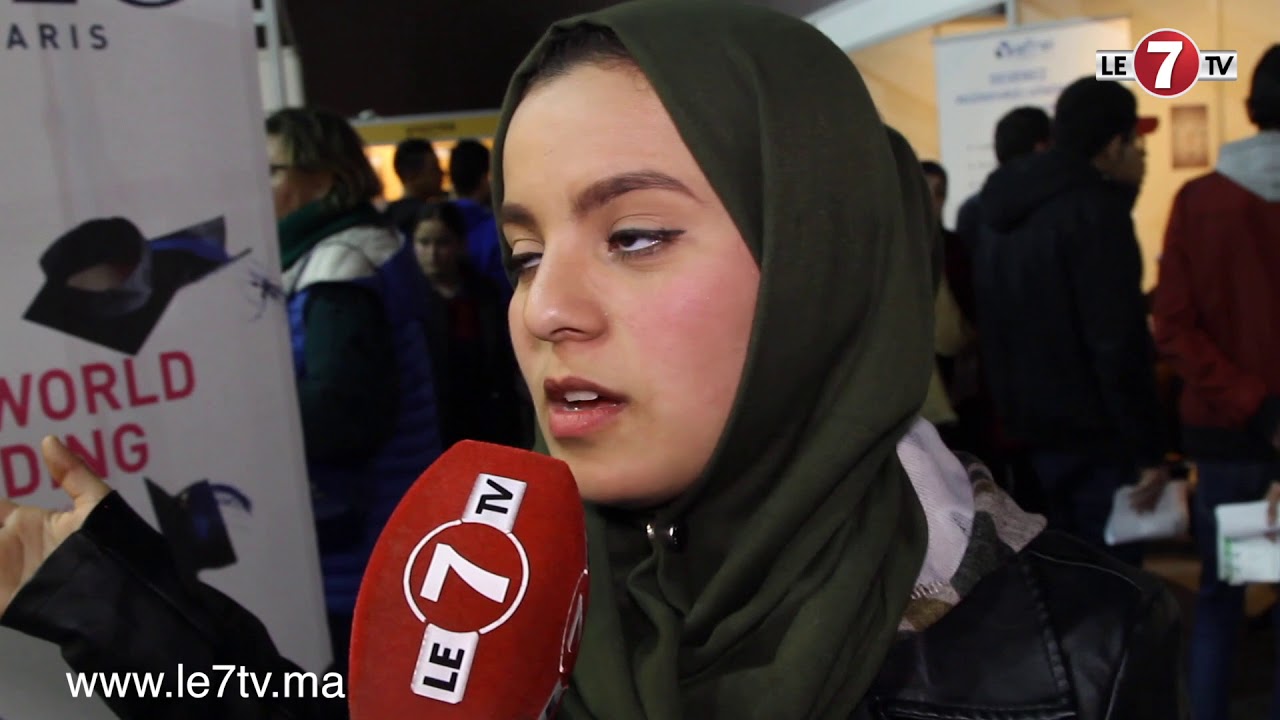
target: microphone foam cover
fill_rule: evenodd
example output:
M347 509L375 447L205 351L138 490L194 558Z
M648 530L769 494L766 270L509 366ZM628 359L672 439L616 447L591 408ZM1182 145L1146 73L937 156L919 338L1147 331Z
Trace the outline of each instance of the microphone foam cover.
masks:
M582 504L572 475L566 463L538 453L464 440L454 445L426 470L405 495L379 537L363 579L355 609L350 658L349 704L353 720L480 720L536 720L554 715L576 659L588 598L587 552Z

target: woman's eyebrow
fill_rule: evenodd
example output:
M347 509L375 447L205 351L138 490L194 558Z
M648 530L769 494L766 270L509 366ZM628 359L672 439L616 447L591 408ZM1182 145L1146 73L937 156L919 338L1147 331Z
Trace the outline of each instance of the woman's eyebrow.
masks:
M538 230L538 224L533 212L527 207L518 203L512 203L504 202L498 212L498 223L500 227L508 224L520 226L530 230Z
M573 214L580 218L606 205L619 197L628 193L643 190L665 190L679 193L700 202L684 183L668 174L651 170L643 170L617 174L594 182L579 193L573 202ZM525 205L505 201L499 210L499 225L514 225L537 231L538 223L534 213Z
M575 216L581 217L604 206L621 196L634 191L655 189L677 192L697 201L696 196L679 180L667 174L652 170L643 170L618 174L594 182L578 194L574 201L573 210Z

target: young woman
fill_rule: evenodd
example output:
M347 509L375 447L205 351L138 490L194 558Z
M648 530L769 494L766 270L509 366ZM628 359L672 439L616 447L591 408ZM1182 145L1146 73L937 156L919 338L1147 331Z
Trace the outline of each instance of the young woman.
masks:
M468 254L466 219L461 208L451 201L426 205L419 214L412 239L419 266L427 281L428 327L427 347L432 357L443 447L447 448L460 440L467 439L525 448L532 442L532 411L512 350L505 300L510 291L502 289L477 269Z
M592 594L580 659L560 717L581 720L948 718L1163 720L1182 717L1175 610L1157 582L1054 533L1004 499L978 465L966 469L917 416L930 375L937 236L917 160L899 135L885 127L848 57L813 28L793 18L740 3L643 0L558 24L537 47L513 79L495 154L495 199L517 284L508 314L515 348L548 451L571 466L588 509ZM48 459L78 503L68 516L24 508L11 512L1 548L26 547L5 564L9 593L34 574L2 618L7 625L59 642L76 668L119 666L103 639L115 620L62 598L79 580L67 565L123 579L117 524L139 531L117 499L51 440ZM154 614L236 624L239 635L221 648L196 631L132 642L144 666L179 652L272 665L282 663L240 610L203 590L162 599L129 577L111 601L155 604ZM178 711L159 706L148 717L179 717Z

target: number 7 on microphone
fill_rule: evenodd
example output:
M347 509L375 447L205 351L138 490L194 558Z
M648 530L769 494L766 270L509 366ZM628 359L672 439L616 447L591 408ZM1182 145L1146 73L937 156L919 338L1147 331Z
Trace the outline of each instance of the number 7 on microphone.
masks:
M480 634L476 632L456 633L429 624L425 633L415 670L414 693L455 705L463 699ZM452 571L473 590L496 603L505 602L510 583L510 579L486 570L463 557L452 546L442 543L435 547L419 596L432 602L439 602L448 575Z

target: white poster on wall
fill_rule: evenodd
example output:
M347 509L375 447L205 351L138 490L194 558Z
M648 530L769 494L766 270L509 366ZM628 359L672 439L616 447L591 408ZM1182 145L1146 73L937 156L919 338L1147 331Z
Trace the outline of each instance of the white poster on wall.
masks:
M949 193L944 215L947 227L954 227L958 207L979 189L996 165L993 138L995 125L1004 114L1019 106L1039 106L1051 114L1059 92L1080 76L1093 76L1097 49L1132 48L1128 18L1103 19L1084 19L981 33L946 36L934 40L940 135L941 161L949 175Z
M66 504L37 456L42 435L60 435L169 540L176 556L202 579L244 604L262 620L283 652L310 671L322 671L330 657L283 304L278 292L279 263L269 192L252 7L242 0L1 0L0 124L6 137L0 144L0 331L0 496L49 508ZM56 647L0 629L0 719L112 718L100 701L73 698Z

